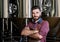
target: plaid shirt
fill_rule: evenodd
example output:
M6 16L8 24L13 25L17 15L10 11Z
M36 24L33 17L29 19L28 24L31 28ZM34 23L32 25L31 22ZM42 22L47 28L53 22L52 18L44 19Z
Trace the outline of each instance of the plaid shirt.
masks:
M30 29L36 29L36 27L39 31L39 34L43 36L43 38L39 41L42 42L46 42L46 37L49 31L49 25L48 21L41 20L43 21L40 23L36 22L38 23L29 22L28 25Z

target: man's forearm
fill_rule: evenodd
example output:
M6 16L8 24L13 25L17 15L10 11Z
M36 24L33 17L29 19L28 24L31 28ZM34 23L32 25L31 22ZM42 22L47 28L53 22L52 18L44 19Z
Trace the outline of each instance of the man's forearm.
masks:
M21 35L23 35L27 36L38 32L39 31L35 30L24 29L21 33Z
M29 37L37 39L42 39L44 37L38 33L30 35L29 36Z

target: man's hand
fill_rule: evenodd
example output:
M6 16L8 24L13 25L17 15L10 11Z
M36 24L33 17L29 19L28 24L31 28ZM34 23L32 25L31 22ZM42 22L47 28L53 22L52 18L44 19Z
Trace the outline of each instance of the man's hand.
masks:
M36 33L34 34L28 36L30 37L38 40L43 38L43 36L38 33Z

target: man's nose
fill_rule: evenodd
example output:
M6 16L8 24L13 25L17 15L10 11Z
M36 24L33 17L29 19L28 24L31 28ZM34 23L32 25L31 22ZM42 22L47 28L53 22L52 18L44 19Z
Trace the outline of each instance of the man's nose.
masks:
M34 14L37 15L37 13Z

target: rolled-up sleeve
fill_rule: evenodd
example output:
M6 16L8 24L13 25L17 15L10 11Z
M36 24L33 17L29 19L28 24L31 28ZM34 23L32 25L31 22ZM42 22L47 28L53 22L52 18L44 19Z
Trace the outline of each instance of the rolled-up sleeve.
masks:
M47 36L47 34L49 31L49 25L48 21L44 21L44 22L41 27L39 34L43 36Z

